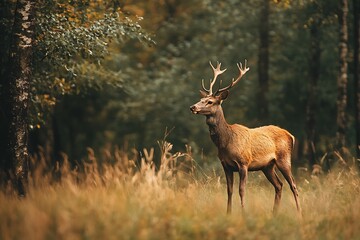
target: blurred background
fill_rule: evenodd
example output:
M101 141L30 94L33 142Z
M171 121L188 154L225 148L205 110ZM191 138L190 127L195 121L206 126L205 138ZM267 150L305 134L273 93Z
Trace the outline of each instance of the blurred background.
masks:
M201 80L213 78L209 62L221 61L223 68L229 69L221 76L224 86L239 73L235 63L247 61L250 70L237 86L232 89L229 98L223 103L224 113L228 123L237 123L252 127L270 124L281 126L293 134L297 138L293 163L299 167L306 167L325 162L324 168L329 168L336 156L330 153L339 148L351 156L356 156L356 102L357 80L355 75L354 54L358 40L354 31L354 1L345 6L336 0L232 0L226 1L204 0L164 0L60 1L39 1L36 23L36 42L33 59L33 77L31 81L31 105L29 123L30 133L29 138L30 152L35 155L40 150L54 163L61 160L61 153L65 153L73 164L86 156L88 147L94 149L95 154L118 147L128 151L154 147L158 149L158 141L166 137L176 151L185 151L190 145L194 158L200 164L219 165L216 159L216 148L210 139L204 117L190 114L189 107L200 99ZM8 52L14 1L1 1L1 56L5 56ZM1 58L1 76L4 77L6 58ZM5 130L1 127L0 134L5 137ZM5 121L2 114L0 121Z

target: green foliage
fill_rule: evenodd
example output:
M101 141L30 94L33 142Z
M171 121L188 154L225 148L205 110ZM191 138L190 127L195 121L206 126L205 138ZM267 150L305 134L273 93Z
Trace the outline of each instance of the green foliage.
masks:
M38 10L37 19L37 39L34 51L34 70L32 85L33 116L32 120L43 120L38 116L49 112L48 110L66 94L85 94L90 91L99 90L108 85L121 89L125 88L124 81L119 70L110 69L103 65L109 53L110 43L114 41L118 44L122 44L129 39L135 39L145 44L151 45L155 43L142 28L138 22L142 18L131 18L118 11L109 14L105 13L110 9L103 3L97 3L96 9L93 1L89 1L84 5L84 1L73 1L69 3L61 1L45 1Z

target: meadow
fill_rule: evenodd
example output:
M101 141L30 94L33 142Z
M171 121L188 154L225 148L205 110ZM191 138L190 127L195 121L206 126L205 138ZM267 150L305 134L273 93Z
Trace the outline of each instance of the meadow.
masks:
M49 172L46 167L46 158L42 155L33 157L29 185L29 195L21 200L8 188L0 191L0 239L6 240L11 239L360 239L360 178L354 168L338 168L325 175L313 176L305 172L296 174L303 216L298 216L292 194L287 184L284 184L282 199L279 212L275 217L272 213L274 191L261 172L250 173L246 193L246 205L244 211L240 207L239 196L236 191L233 197L233 214L226 215L226 185L222 171L205 170L199 166L189 153L172 153L172 145L165 141L160 144L161 153L159 166L155 167L153 149L145 150L140 164L135 162L138 153L126 153L118 149L104 152L101 161L95 155L92 149L88 149L88 155L81 167L71 167L64 154L62 163ZM238 183L238 175L235 179L235 190Z

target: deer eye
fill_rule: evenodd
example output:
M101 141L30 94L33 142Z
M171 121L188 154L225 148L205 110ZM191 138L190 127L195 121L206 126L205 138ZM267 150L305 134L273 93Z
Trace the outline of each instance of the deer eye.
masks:
M210 100L206 103L210 105L213 104L213 101Z

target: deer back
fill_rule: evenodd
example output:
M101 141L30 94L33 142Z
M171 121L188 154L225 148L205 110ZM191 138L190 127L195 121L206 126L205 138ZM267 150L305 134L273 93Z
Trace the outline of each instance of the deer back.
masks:
M239 164L249 166L249 170L258 170L268 165L271 161L291 155L294 139L294 137L287 131L276 126L265 126L257 128L248 128L241 125L236 124L230 125L230 129L233 134L224 148L219 148L219 157L224 160L227 165L237 167Z

